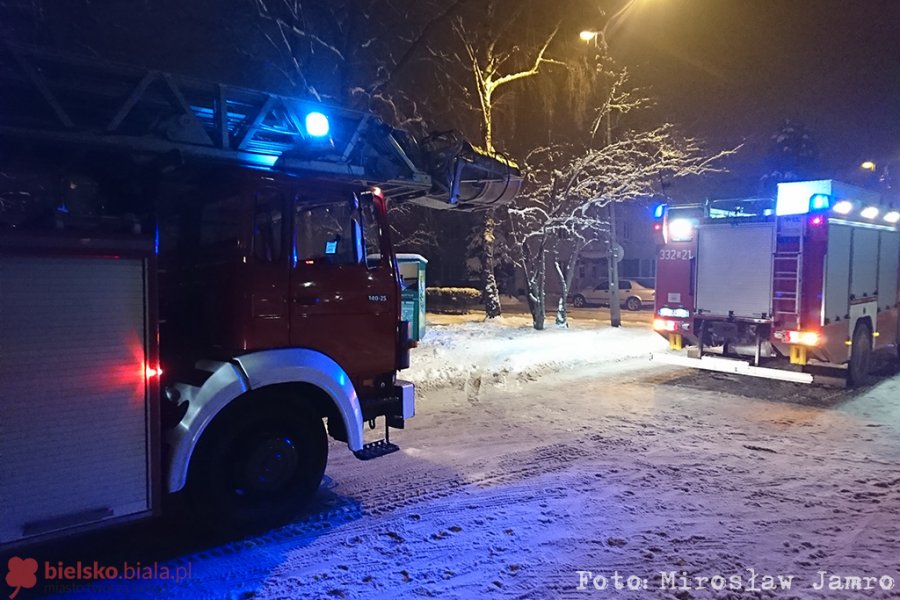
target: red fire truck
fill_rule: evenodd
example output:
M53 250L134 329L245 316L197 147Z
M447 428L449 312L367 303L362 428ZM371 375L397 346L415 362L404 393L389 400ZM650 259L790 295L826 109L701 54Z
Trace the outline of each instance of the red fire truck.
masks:
M897 351L900 332L898 321L898 257L900 253L900 212L875 193L832 180L779 183L776 200L763 198L712 201L702 205L661 207L658 228L661 242L658 255L655 329L670 341L670 351L654 357L673 364L800 382L833 382L836 376L856 386L867 381L872 350Z
M477 151L455 135L444 134L417 141L367 115L274 94L187 79L153 71L62 56L31 48L6 46L0 54L0 360L0 548L92 527L107 526L158 514L163 495L183 491L199 516L226 530L279 522L317 490L326 464L329 436L342 442L361 460L397 451L387 434L414 415L414 386L396 377L409 363L409 325L401 320L398 266L391 242L386 198L466 209L509 202L522 180L512 163ZM364 440L364 424L375 428L377 418L384 420L384 439Z

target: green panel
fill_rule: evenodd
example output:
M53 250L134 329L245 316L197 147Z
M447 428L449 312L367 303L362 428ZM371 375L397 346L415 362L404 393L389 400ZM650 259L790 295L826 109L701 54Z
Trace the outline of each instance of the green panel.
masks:
M415 258L408 256L398 256L401 272L401 276L408 287L402 290L401 297L401 313L402 319L411 322L411 337L416 341L421 340L424 335L426 319L425 314L426 310L425 301L425 273L427 260ZM413 279L413 264L415 268L415 279Z

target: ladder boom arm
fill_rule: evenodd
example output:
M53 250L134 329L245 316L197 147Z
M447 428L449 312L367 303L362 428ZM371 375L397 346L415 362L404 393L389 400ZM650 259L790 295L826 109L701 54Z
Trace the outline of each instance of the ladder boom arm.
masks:
M406 200L438 208L470 209L509 203L522 184L521 174L512 162L478 151L455 134L431 135L420 143L400 131L390 127L371 115L304 99L183 77L137 67L70 56L31 47L6 44L0 48L0 136L35 143L50 142L128 152L139 160L149 160L176 150L187 160L215 161L256 168L273 169L381 186L397 200ZM312 134L305 125L310 113L326 114L329 126L326 135Z

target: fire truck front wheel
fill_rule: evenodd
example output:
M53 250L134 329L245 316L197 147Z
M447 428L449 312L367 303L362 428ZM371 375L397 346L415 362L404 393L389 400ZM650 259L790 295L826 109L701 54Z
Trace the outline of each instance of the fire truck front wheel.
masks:
M860 322L856 326L853 337L851 347L851 354L847 371L848 383L852 386L863 386L870 382L870 374L869 376L872 348L872 338L868 324L864 322Z
M207 527L219 531L242 531L276 525L284 522L301 508L316 492L321 482L327 460L327 438L322 419L295 406L254 406L226 415L224 422L214 423L204 436L192 462L187 492L193 513L199 517Z

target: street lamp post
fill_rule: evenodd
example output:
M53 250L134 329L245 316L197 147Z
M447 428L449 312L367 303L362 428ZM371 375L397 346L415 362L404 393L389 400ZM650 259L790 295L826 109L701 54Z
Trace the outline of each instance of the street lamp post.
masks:
M617 241L615 201L610 201L607 205L607 209L609 228L607 243L607 253L609 296L610 323L612 327L621 327L621 308L619 300L619 284L618 261L621 257L618 254L619 245ZM610 25L624 17L638 0L630 0L606 21L602 30L598 31L585 30L580 33L580 39L587 43L602 44L603 50L608 53L607 35ZM612 144L611 115L607 114L606 131L606 145Z
M621 324L621 309L619 300L618 263L619 257L617 253L619 246L617 242L616 233L615 202L608 203L608 217L610 233L608 239L608 268L610 309L610 325L618 328Z

